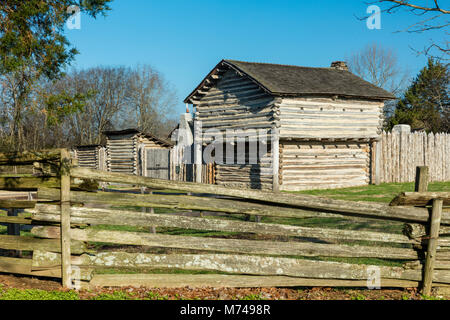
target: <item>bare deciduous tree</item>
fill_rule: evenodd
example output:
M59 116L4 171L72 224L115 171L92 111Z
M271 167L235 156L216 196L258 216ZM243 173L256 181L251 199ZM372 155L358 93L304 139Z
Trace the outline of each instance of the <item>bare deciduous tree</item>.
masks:
M129 93L127 100L127 106L121 114L123 123L120 125L123 127L133 126L144 132L150 132L165 138L169 132L173 128L165 126L173 115L174 107L176 103L176 96L175 91L159 72L148 66L139 66L130 70Z
M348 58L346 58L350 71L369 82L390 92L398 96L404 90L408 80L408 73L401 68L396 54L392 49L383 48L381 45L374 43L367 46L360 51L353 54Z
M409 73L401 68L396 54L393 50L385 48L377 44L368 45L360 51L353 54L348 58L346 58L350 71L367 81L392 93L399 98L409 82ZM389 118L394 113L396 102L394 101L389 101L385 103L384 112L385 118Z
M448 37L442 37L442 39L431 41L430 45L426 46L423 50L419 50L419 52L428 55L436 56L440 53L439 59L449 60L450 48L450 44L448 39L449 34L448 29L450 22L449 18L450 14L449 1L446 2L438 0L431 0L427 1L419 0L377 0L369 3L372 4L378 4L383 7L382 12L390 14L396 13L400 10L407 10L416 16L417 20L402 31L412 33L421 33L433 30L444 30L444 34Z
M35 86L27 88L25 101L17 98L23 90L18 84L24 83L22 79L14 79L21 74L9 74L0 78L0 146L7 150L13 150L12 145L18 141L17 137L20 137L21 149L38 149L102 143L102 133L106 130L114 130L134 128L165 138L175 125L173 108L176 102L175 90L166 82L160 73L148 66L139 66L134 68L122 67L99 67L82 70L74 70L55 82L42 79ZM82 107L72 111L63 109L67 106L54 99L54 97L62 97L62 103L66 97L82 97ZM54 104L49 109L49 100ZM20 119L16 120L17 115Z

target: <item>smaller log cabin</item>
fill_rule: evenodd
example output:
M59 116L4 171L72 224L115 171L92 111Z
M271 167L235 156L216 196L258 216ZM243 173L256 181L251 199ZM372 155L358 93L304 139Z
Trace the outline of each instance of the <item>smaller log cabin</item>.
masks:
M138 175L164 179L169 179L169 153L173 143L159 138L151 134L142 132L136 129L128 129L120 131L108 131L104 132L106 139L106 150L107 168L109 172L116 172L120 173Z
M396 98L392 94L363 80L350 72L344 62L333 62L330 68L317 68L226 60L222 60L204 79L186 99L185 103L194 105L195 121L201 125L195 135L196 143L205 147L213 141L218 131L237 130L252 135L257 129L269 132L267 152L257 155L257 164L236 164L237 150L230 161L215 161L215 180L217 184L236 187L293 191L309 189L325 189L365 185L374 180L377 142L382 132L384 102ZM235 144L234 137L229 142L226 137L222 140L225 145ZM246 160L253 156L246 150Z
M106 169L106 159L105 148L101 145L86 145L82 146L76 146L74 149L75 157L78 161L78 166L91 169L105 171Z

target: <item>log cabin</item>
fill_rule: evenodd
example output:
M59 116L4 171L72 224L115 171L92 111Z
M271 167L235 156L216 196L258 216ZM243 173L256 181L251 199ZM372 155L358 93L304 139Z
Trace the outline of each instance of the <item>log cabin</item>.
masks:
M215 159L215 183L225 186L288 191L350 187L369 184L376 179L377 157L377 144L382 132L384 102L396 98L392 94L350 73L345 62L337 61L327 68L318 68L262 63L254 63L222 59L186 99L184 103L193 105L196 125L195 142L203 146L197 150L198 156L203 156L205 148L214 141L218 131L239 130L250 139L255 130L266 130L268 134L266 152L258 152L256 162L246 147L246 163L237 164L235 160L243 151L234 151L234 156L224 156L226 161ZM226 137L219 141L227 146L235 144L234 138ZM260 141L259 146L264 145L265 141Z
M76 146L74 149L74 155L78 162L78 166L91 169L105 171L106 169L106 157L105 150L104 146L100 145L85 145L83 146Z
M107 168L109 172L115 172L127 174L138 175L164 179L169 179L169 158L170 148L174 145L170 142L159 138L149 133L144 133L136 129L129 129L118 131L108 131L104 132L106 139L106 150Z

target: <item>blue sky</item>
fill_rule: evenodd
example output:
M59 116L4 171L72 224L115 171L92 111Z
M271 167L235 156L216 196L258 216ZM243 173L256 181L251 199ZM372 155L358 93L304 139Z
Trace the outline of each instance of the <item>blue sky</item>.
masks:
M179 103L176 110L180 113L184 111L183 100L222 58L256 62L264 62L319 67L328 67L332 61L341 60L371 43L377 43L396 51L402 66L414 75L426 64L426 58L415 53L411 48L421 49L428 44L431 38L444 37L443 31L421 34L397 33L418 19L407 12L393 15L382 14L381 21L382 30L368 30L365 21L360 21L355 16L365 16L368 5L363 0L347 0L343 1L329 0L304 1L300 0L195 0L188 1L174 0L114 0L106 18L100 17L94 20L82 15L81 30L67 30L68 39L81 52L73 65L78 68L84 68L101 65L126 65L149 64L161 72L177 91Z

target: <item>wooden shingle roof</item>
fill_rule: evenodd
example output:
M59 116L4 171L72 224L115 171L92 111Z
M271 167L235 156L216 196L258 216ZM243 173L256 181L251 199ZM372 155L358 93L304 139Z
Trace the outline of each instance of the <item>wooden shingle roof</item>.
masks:
M141 135L163 146L168 147L172 147L174 144L170 141L160 138L150 133L146 133L142 132L137 129L131 128L133 129L128 129L116 131L106 131L102 132L107 136L112 136L129 135L127 134L136 135Z
M316 95L325 96L334 96L362 98L380 100L386 100L395 99L394 95L368 82L348 71L331 68L318 68L262 63L245 62L233 60L222 60L210 73L196 89L186 98L185 103L191 103L195 96L199 94L200 90L214 79L219 79L221 73L225 70L233 69L240 74L249 78L257 84L268 93L274 96L287 96L296 97Z

